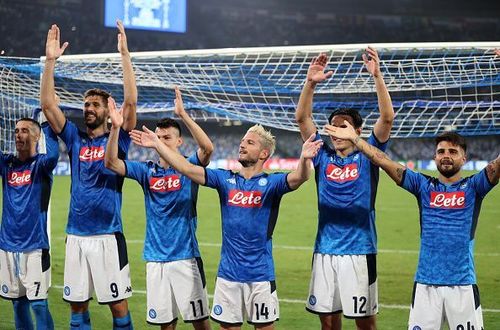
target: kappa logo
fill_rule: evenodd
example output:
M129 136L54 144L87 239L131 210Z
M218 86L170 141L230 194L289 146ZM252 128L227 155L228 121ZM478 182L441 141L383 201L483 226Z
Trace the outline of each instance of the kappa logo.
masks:
M105 153L104 146L94 146L90 147L82 147L80 150L79 157L80 161L89 162L103 160L105 155Z
M127 286L125 290L125 293L129 293L133 291L132 290L131 286Z
M31 170L25 170L21 172L19 172L13 171L9 173L8 174L8 184L11 186L22 186L31 184Z
M228 205L232 206L236 206L246 208L262 207L262 192L258 191L244 191L235 189L231 189L229 193Z
M449 192L440 192L432 191L430 198L430 208L453 209L460 209L465 207L465 191Z
M234 178L230 178L226 180L228 183L235 185L236 183L236 179Z
M154 177L150 178L149 185L150 190L158 192L167 192L180 190L182 187L179 175L173 174L175 175L171 175L162 177Z
M213 308L213 310L214 314L219 315L221 315L223 311L222 307L219 305L215 305Z

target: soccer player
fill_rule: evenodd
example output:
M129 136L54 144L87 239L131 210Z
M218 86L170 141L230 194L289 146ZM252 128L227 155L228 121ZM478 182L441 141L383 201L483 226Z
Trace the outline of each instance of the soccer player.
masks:
M379 175L379 169L362 154L357 151L351 141L332 138L333 149L325 144L313 160L318 190L318 228L314 250L311 280L306 310L319 315L323 329L341 329L341 313L346 317L355 319L358 329L375 329L378 299L376 264L376 245L375 212L374 207ZM394 114L391 99L381 74L378 54L375 49L368 47L362 57L366 68L374 79L380 113L368 142L384 150L390 135ZM316 139L321 140L312 118L312 107L314 90L316 85L332 76L333 71L325 72L328 59L324 53L312 60L296 111L296 118L303 140L316 132ZM345 119L356 128L356 133L361 134L363 120L356 109L338 109L329 116L329 124L340 127Z
M51 271L50 266L49 243L47 229L47 214L53 178L52 172L57 164L59 154L57 137L47 124L43 128L45 137L47 154L37 154L37 144L41 135L42 128L38 122L30 118L23 118L17 121L15 131L15 142L17 155L0 153L0 168L3 184L2 220L0 228L0 297L12 300L13 305L16 329L33 329L30 306L34 313L36 321L36 329L55 329L47 302Z
M467 149L465 139L457 133L447 132L440 135L435 139L436 148L434 159L440 175L436 178L415 172L392 160L383 152L361 139L349 122L345 122L343 128L327 125L326 132L334 137L349 140L375 164L380 167L399 185L416 196L418 202L420 218L421 240L419 259L412 298L408 329L413 330L441 329L442 321L446 318L451 329L483 329L482 313L473 260L474 236L479 216L482 201L486 194L498 183L500 175L500 156L488 164L485 169L474 175L462 178L461 169L465 162Z
M113 100L109 97L108 105L112 126L106 150L105 159L106 166L119 175L128 177L139 182L144 192L147 218L146 236L143 256L146 261L147 291L147 323L160 325L162 329L175 329L179 312L186 323L190 321L195 329L210 329L208 303L205 276L195 233L197 225L197 215L196 206L198 191L198 185L171 167L165 159L160 157L159 162L147 162L125 161L118 158L118 144L119 130L124 118L117 110ZM192 120L184 109L180 90L176 86L175 114L181 118L200 147L188 160L192 165L208 166L213 149L212 143L201 127ZM180 125L171 118L164 118L157 123L155 132L161 142L178 153L182 142Z
M113 327L121 329L133 329L126 299L132 295L125 239L122 232L121 207L121 192L124 178L105 168L104 161L105 149L109 134L107 123L108 114L107 101L109 94L101 89L92 89L85 92L83 113L86 131L79 130L76 125L67 119L54 100L54 72L56 59L62 55L69 43L60 44L60 30L53 24L47 35L45 68L42 79L41 92L42 109L50 125L66 144L71 159L71 197L68 221L66 230L67 234L63 298L71 304L71 329L90 329L90 319L88 304L94 289L99 303L108 304L113 316ZM123 112L124 122L119 134L119 157L125 159L130 143L129 131L135 127L136 117L137 90L125 33L122 23L118 20L118 49L122 60L124 87L124 107Z
M313 141L314 134L304 143L298 167L290 173L276 173L268 174L263 172L263 164L273 154L275 147L275 138L260 125L255 125L248 130L240 142L239 158L242 168L240 172L220 169L215 170L192 164L174 150L162 143L155 133L143 127L144 132L134 130L131 134L132 140L139 145L155 149L171 166L198 184L217 189L221 205L222 235L221 259L218 272L211 316L216 321L220 323L221 329L240 329L245 318L258 329L273 329L275 320L279 319L279 308L275 282L274 265L272 257L272 235L277 219L280 201L284 194L296 189L310 177L309 159L315 156L323 141Z

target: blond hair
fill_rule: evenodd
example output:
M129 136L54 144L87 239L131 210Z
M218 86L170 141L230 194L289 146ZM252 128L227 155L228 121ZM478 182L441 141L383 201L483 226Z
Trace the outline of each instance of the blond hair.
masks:
M258 124L256 124L248 129L247 133L253 133L257 134L260 138L263 148L269 150L269 158L273 155L275 150L276 142L275 136L272 135L270 131L265 129L262 125Z

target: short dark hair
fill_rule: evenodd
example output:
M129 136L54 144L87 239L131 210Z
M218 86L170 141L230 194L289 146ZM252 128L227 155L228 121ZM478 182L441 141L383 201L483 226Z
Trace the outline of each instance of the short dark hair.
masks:
M345 115L351 117L353 121L354 127L355 128L359 128L363 125L363 120L361 116L357 110L353 109L346 108L342 108L336 110L331 113L329 117L328 122L330 125L334 116L341 115Z
M162 118L164 119L160 119L156 124L156 127L159 128L168 128L173 127L178 130L180 138L182 135L181 128L177 121L176 121L171 118Z
M111 94L101 89L95 88L87 90L84 94L84 98L86 98L92 96L100 96L104 102L104 103L107 108L107 103L108 99L111 95Z
M459 146L463 149L464 153L468 152L467 151L467 147L465 138L459 134L455 132L446 132L441 134L435 138L435 145L437 146L440 142L444 141L449 142L454 145Z
M41 126L38 121L37 121L33 119L28 117L23 117L25 118L21 118L16 121L16 124L22 121L26 121L31 123L35 125L36 128L40 131L41 131Z

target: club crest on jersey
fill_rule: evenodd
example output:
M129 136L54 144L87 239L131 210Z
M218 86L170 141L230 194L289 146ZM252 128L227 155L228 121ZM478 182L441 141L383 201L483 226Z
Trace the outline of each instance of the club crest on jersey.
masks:
M82 147L80 150L79 157L80 161L89 162L103 160L105 155L105 153L104 146L94 146L90 147Z
M8 184L11 186L22 186L31 184L31 170L25 170L21 172L19 172L13 171L8 173Z
M262 207L262 192L258 191L244 191L235 189L229 190L228 205L231 206L235 206L240 207L247 208Z
M182 185L181 184L180 178L178 175L175 174L162 177L154 177L150 178L149 183L149 187L151 191L160 192L165 192L176 191L180 189L181 189Z
M440 192L432 191L430 198L430 208L455 209L464 208L465 204L465 191L449 192Z
M267 181L268 182L266 178L261 178L260 180L259 178L258 184L259 186L263 186L267 185Z
M358 167L356 163L352 163L347 165L343 167L339 167L334 164L328 164L326 171L326 176L328 181L332 181L341 183L343 182L352 181L357 179L359 174Z

